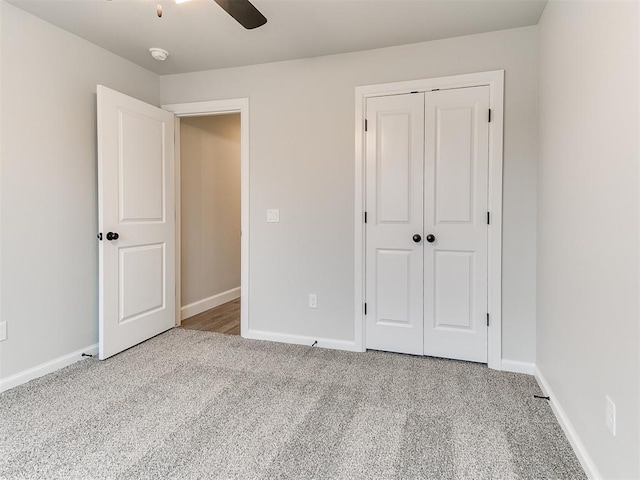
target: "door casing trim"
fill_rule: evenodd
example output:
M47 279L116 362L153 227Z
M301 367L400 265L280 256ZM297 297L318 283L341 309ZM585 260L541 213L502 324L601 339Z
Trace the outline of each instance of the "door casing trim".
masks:
M176 230L176 326L180 325L181 319L180 249L181 248L180 209L180 117L218 115L236 113L240 113L241 145L241 251L241 335L245 337L249 330L249 205L250 197L249 180L249 98L244 98L229 99L187 103L162 105L163 109L172 112L175 116L176 128L175 132L176 138L175 144L176 152L175 158Z
M491 213L491 221L488 231L488 308L490 316L490 323L488 329L488 366L493 369L502 370L502 350L501 346L502 318L501 297L502 273L502 203L504 103L504 70L492 71L391 83L361 86L355 87L355 197L354 220L354 331L355 346L358 351L366 351L364 339L365 325L364 305L365 299L365 281L366 277L364 216L365 198L365 134L364 127L367 98L373 97L431 91L435 89L449 89L480 86L490 86L490 99L489 103L492 115L489 131L489 167L488 208Z

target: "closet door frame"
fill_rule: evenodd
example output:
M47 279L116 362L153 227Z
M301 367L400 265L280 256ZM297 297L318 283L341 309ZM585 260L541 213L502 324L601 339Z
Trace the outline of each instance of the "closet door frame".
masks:
M365 329L365 281L366 277L364 213L365 201L365 152L365 125L366 101L370 97L479 86L490 86L490 100L491 122L489 128L489 166L488 209L490 216L488 239L488 312L489 316L488 339L488 366L493 369L502 370L501 326L502 244L502 186L503 164L503 136L504 70L497 70L469 74L355 87L355 170L354 249L354 328L355 346L357 351L365 351L364 333Z

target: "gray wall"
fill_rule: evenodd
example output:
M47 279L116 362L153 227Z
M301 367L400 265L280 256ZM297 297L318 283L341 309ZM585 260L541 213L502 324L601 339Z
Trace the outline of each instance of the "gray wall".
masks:
M100 83L153 104L159 104L159 81L156 75L22 11L0 0L1 22L1 108L2 142L0 153L1 171L1 273L2 295L0 318L8 323L8 340L0 343L0 379L97 343L97 211L96 84Z
M538 211L537 346L537 368L551 387L553 401L563 409L603 478L640 478L639 459L640 395L638 296L638 219L638 165L639 153L638 86L638 4L630 2L554 2L548 4L539 25L540 49L540 135ZM618 432L614 438L605 427L605 395L609 395L617 406Z
M505 120L503 317L503 357L531 363L535 360L535 247L537 120L537 27L517 29L383 49L285 62L161 77L161 99L163 104L243 97L250 97L250 230L250 328L272 332L348 341L354 340L353 296L354 288L354 86L501 69L506 69ZM266 224L267 208L280 208L280 224ZM318 310L307 309L307 294L318 293Z
M240 114L199 117L185 117L180 120L181 230L181 278L182 306L187 305L240 286Z

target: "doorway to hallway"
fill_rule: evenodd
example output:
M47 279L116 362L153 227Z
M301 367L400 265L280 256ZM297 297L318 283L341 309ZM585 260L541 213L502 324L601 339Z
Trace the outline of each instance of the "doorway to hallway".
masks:
M183 327L240 335L241 238L240 125L240 113L216 115L180 117L180 250L181 266L180 270L181 302L180 314Z

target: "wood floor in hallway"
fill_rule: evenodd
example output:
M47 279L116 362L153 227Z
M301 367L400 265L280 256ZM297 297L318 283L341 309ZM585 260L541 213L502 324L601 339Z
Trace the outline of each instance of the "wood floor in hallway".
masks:
M188 329L207 331L236 335L240 335L240 298L206 311L189 318L182 321L181 327Z

